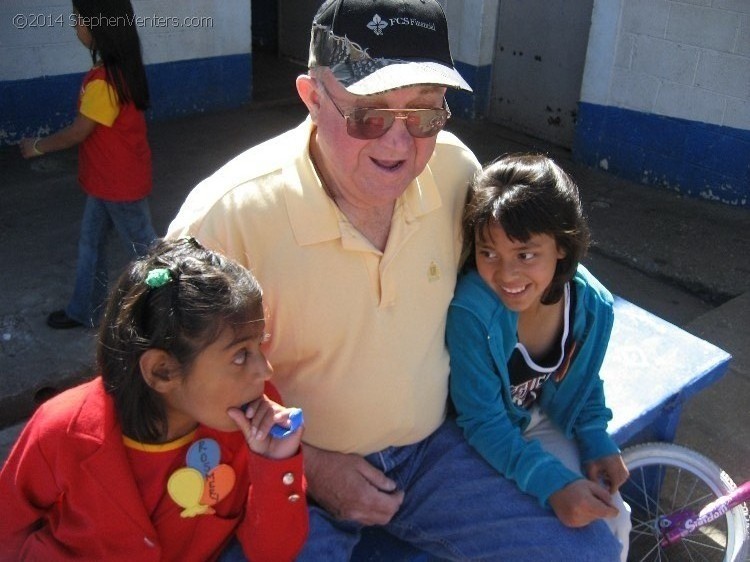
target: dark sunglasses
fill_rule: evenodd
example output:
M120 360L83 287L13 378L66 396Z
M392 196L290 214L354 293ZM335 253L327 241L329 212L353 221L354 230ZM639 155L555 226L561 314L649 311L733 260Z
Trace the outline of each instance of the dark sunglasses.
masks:
M354 108L345 112L342 110L321 82L321 86L334 106L346 122L347 132L351 137L362 140L371 140L383 136L393 125L396 119L403 119L408 132L415 138L426 138L434 136L443 129L451 115L447 102L444 97L444 107L439 109L430 108L422 109L392 109L370 108Z

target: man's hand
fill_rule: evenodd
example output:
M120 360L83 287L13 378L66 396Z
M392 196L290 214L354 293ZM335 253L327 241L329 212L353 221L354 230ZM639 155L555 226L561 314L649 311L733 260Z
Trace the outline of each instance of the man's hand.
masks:
M404 491L396 491L396 483L360 456L327 451L303 444L303 450L305 469L308 485L308 494L320 505L338 519L356 521L364 525L383 525L388 523L398 510L404 498Z
M548 502L561 522L568 527L582 527L597 519L617 517L619 511L612 503L611 496L603 486L585 479L579 479L569 484L549 497Z

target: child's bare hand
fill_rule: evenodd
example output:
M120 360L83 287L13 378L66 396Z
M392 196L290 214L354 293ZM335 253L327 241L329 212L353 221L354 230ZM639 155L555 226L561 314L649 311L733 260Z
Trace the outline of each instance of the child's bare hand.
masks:
M39 155L34 149L33 147L36 139L28 138L22 138L19 145L22 157L25 159L33 158Z
M601 482L608 487L611 494L616 492L629 476L629 472L620 454L615 454L587 463L586 468L587 478L593 482Z
M616 517L620 511L613 505L610 495L605 488L598 484L585 479L580 479L571 483L551 495L548 501L553 510L562 523L569 527L582 527L597 519Z
M290 427L290 415L296 410L279 405L264 395L249 404L244 412L236 408L230 408L227 413L242 432L250 449L254 452L263 456L274 459L282 459L290 457L297 453L300 446L303 428L301 428L285 438L279 439L270 435L271 428L275 425Z

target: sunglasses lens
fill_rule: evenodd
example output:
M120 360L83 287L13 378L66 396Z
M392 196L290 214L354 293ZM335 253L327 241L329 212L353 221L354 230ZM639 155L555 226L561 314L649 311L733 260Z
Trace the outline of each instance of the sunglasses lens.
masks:
M383 136L393 125L398 113L390 110L361 108L353 110L347 117L347 131L350 136L363 140L371 140ZM426 138L436 135L446 124L448 117L448 112L444 109L422 109L405 112L405 121L407 129L412 136L419 138Z
M443 109L425 109L408 113L406 121L406 125L409 132L412 136L419 138L424 138L436 135L445 125L447 121L448 115L447 111Z
M347 121L347 130L349 135L358 139L367 140L378 138L384 135L394 123L395 117L393 113L376 109L364 109L356 109L349 114Z

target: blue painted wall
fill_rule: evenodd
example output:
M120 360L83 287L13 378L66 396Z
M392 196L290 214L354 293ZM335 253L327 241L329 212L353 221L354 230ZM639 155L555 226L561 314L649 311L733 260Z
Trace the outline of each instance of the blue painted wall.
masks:
M461 75L473 89L473 94L461 91L449 89L446 96L450 108L453 115L468 119L472 119L486 115L489 100L491 73L491 65L475 66L458 61L454 61L455 67Z
M743 207L750 207L750 131L613 107L581 102L573 152L575 159L593 167L598 167L630 180L675 190L688 195Z
M147 112L148 119L157 120L198 113L211 110L237 107L249 101L252 93L252 56L243 54L151 64L146 67L151 97L151 109ZM14 144L23 137L51 133L70 123L75 116L78 93L85 73L77 73L0 82L0 144Z

